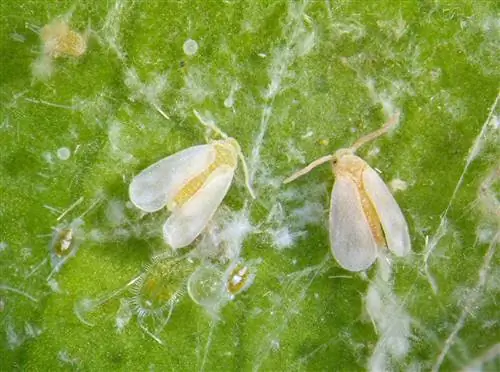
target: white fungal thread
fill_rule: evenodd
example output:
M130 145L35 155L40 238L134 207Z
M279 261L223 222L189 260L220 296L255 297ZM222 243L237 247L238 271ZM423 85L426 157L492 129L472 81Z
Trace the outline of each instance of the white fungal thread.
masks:
M447 217L448 213L463 182L465 176L471 164L477 157L481 151L483 144L486 139L490 123L495 114L500 97L500 93L498 93L493 104L490 108L487 118L483 125L470 150L464 167L450 199L445 209L440 217L440 222L436 232L431 238L429 242L426 246L425 253L423 259L424 267L424 271L428 281L434 293L437 294L438 290L438 285L429 268L429 260L437 247L442 237L446 236Z

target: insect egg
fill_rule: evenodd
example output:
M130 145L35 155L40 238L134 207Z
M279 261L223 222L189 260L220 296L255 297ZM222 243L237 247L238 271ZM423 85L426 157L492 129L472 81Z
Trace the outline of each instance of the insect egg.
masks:
M44 46L44 52L51 57L69 56L78 57L85 53L87 46L87 42L86 37L70 29L69 25L64 21L60 20L56 20L42 28L40 36Z

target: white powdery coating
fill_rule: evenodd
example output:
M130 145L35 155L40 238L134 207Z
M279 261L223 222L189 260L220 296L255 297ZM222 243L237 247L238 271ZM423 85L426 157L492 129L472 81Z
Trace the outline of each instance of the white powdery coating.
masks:
M182 92L195 102L198 103L202 103L205 99L213 94L213 92L207 85L205 81L208 75L208 73L195 67L191 67L188 71L184 78L184 87L182 88Z
M211 222L212 227L206 229L203 233L203 238L196 248L202 256L216 256L219 260L223 262L236 259L240 256L244 241L248 235L255 231L248 214L248 210L245 206L242 210L235 212L222 208L217 211Z
M53 162L52 154L49 152L44 152L42 155L42 156L47 163L52 164Z
M306 233L305 231L293 232L286 226L276 229L278 230L269 230L268 232L271 236L273 245L279 250L281 250L293 246L297 238L304 236Z
M68 160L71 155L71 150L66 147L62 147L57 150L57 155L60 160Z
M0 242L0 252L4 251L8 246L9 245L5 242Z
M300 164L305 164L306 160L305 155L303 151L297 148L293 140L289 139L286 144L287 148L286 155L289 162L297 162Z
M103 232L100 230L96 228L95 228L91 230L89 234L91 240L98 242L99 242L103 241L105 237Z
M53 278L49 280L48 279L47 283L53 292L58 293L62 293L62 291L59 286L58 282L54 279Z
M125 220L125 204L118 200L111 200L108 204L106 211L106 216L108 220L112 225L117 226L123 224Z
M235 93L241 88L240 83L236 81L231 84L231 88L230 92L228 96L224 101L224 105L226 108L230 108L233 107L235 100L234 95L235 97Z
M28 338L32 338L37 337L40 335L41 335L42 331L40 328L33 324L26 322L25 324L24 331L27 339Z
M310 53L313 48L314 48L315 44L315 40L316 36L314 32L307 32L300 38L299 39L296 46L297 51L297 55L300 57L304 56Z
M183 50L186 55L191 56L195 55L197 52L199 47L197 42L196 41L192 39L189 39L185 41L183 45Z
M43 53L40 57L35 60L32 64L32 74L35 79L38 80L44 81L50 78L53 73L54 69L52 62L52 59L48 56Z
M407 182L404 181L400 179L397 178L392 180L389 183L390 190L393 192L401 191L405 191L406 190L408 186Z
M59 360L64 363L67 364L71 364L69 365L75 366L79 363L79 359L77 358L72 358L69 353L65 350L60 350L57 355Z
M291 216L295 219L294 225L298 227L298 228L302 228L310 224L319 224L324 220L325 216L325 207L320 203L316 202L312 202L306 201L303 206L295 209L291 212Z
M9 35L10 36L12 40L23 43L25 42L26 38L24 35L20 34L14 32Z
M391 360L400 360L404 358L409 351L410 346L409 339L411 335L410 317L404 310L402 305L392 291L390 281L390 266L384 267L383 266L378 268L377 276L368 289L365 299L366 310L372 321L376 326L379 339L371 356L368 363L368 369L372 371L391 370Z
M152 74L147 82L143 82L134 67L125 70L124 84L130 89L131 93L130 99L133 101L142 100L154 106L159 105L161 97L164 91L168 89L169 85L167 75L158 73Z
M125 327L129 322L132 318L133 314L132 310L128 301L122 298L121 300L120 298L120 307L117 313L116 320L115 318L115 323L117 330L118 333L121 333Z
M7 337L8 347L9 349L13 350L22 345L28 339L37 337L43 332L40 328L28 322L26 322L24 326L24 330L16 332L16 330L12 324L8 322L5 332Z
M6 331L7 340L9 349L13 350L21 345L23 342L22 336L17 333L12 324L9 323L6 328L5 333Z

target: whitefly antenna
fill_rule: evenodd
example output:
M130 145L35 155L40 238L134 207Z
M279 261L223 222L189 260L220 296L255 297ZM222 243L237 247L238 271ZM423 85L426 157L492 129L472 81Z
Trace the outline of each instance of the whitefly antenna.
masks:
M385 134L398 124L399 120L400 113L396 112L383 126L383 127L358 139L350 148L355 153L360 147L369 142Z
M383 127L358 139L349 149L354 153L358 149L363 145L373 140L386 133L394 127L398 122L400 113L396 112ZM315 168L320 165L333 159L335 155L328 155L317 159L304 168L295 173L291 176L285 179L283 182L285 184L289 183L302 176L308 173Z
M224 139L227 139L229 136L219 128L212 122L206 120L198 111L194 109L193 112L201 124L208 128L212 130Z
M249 192L252 198L254 199L256 198L253 189L250 184L249 177L248 167L244 156L238 143L237 150L237 154L242 164L244 175L245 181L245 185ZM193 112L200 122L203 125L212 130L224 139L228 139L230 137L212 122L206 120L198 111L194 109Z
M304 168L295 173L291 176L285 179L283 182L285 184L289 183L302 176L308 173L316 167L324 163L332 160L334 155L331 154L317 159Z

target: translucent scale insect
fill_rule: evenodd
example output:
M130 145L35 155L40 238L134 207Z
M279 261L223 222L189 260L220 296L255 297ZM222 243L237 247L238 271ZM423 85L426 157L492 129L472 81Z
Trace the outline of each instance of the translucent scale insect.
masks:
M251 260L247 262L239 259L229 265L226 270L220 269L217 265L206 263L198 267L189 278L187 286L189 297L196 303L204 308L213 318L217 318L221 309L238 294L245 291L250 287L254 280L256 275L257 267L262 261L261 259Z
M239 145L235 139L229 137L212 123L204 121L195 110L196 115L201 123L219 135L223 139L203 145L194 146L167 157L146 168L133 179L129 188L130 199L134 205L145 212L151 213L159 210L166 206L171 213L163 227L164 240L174 249L181 248L191 244L206 226L225 196L231 184L239 157L242 164L247 188L250 194L254 198L253 192L249 184L247 166Z
M164 254L153 257L150 264L146 266L142 273L130 281L123 287L94 299L86 298L76 303L74 310L77 317L84 323L90 326L94 326L94 322L89 318L110 301L128 291L129 295L120 299L121 306L117 315L117 326L119 331L134 313L136 315L138 324L143 331L161 344L163 344L160 334L169 321L176 305L184 294L188 278L197 266L196 261L186 256L176 257Z
M60 223L54 228L51 235L51 240L49 244L49 253L50 257L42 260L26 277L29 277L36 273L36 272L49 261L52 269L47 278L47 281L50 281L70 259L76 255L83 240L84 232L83 228L84 222L83 218L99 203L102 202L100 198L95 201L81 214L70 222L61 222L67 214L83 202L84 198L81 197L61 214L57 219ZM51 210L56 211L51 207Z
M388 247L390 251L399 256L403 256L411 252L411 245L407 223L397 203L388 188L376 172L362 159L355 155L356 150L366 143L386 133L398 122L399 114L396 114L380 129L369 134L357 140L351 147L337 150L333 155L328 155L318 159L306 167L285 180L284 183L288 183L309 172L318 165L331 161L334 174L336 179L332 190L329 223L330 241L332 252L339 264L344 268L351 271L360 271L369 268L378 256L380 247Z

